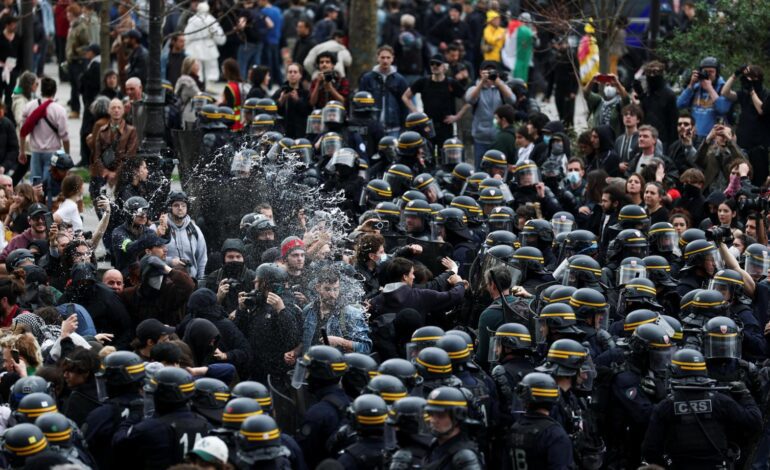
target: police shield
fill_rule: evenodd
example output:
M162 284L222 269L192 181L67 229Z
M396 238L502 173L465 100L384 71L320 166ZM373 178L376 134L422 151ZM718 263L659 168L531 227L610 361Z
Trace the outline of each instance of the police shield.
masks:
M441 263L442 258L450 255L448 245L442 242L420 240L412 237L407 237L406 245L415 244L422 246L422 252L418 255L414 256L414 259L425 265L434 275L438 275L446 270Z
M177 157L179 161L179 166L180 180L184 190L187 191L186 184L193 173L200 160L200 154L202 146L202 134L199 129L179 130L173 129L172 136L174 147L177 151Z
M267 381L272 397L273 402L274 416L278 424L281 429L298 429L302 421L310 399L305 387L297 389L290 386L288 380L281 380L268 374Z

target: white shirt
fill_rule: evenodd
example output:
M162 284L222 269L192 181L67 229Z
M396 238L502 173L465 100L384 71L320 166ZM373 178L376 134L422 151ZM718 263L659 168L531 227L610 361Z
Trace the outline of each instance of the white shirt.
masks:
M83 230L83 223L76 203L70 199L65 199L54 214L60 216L63 221L72 224L74 231Z

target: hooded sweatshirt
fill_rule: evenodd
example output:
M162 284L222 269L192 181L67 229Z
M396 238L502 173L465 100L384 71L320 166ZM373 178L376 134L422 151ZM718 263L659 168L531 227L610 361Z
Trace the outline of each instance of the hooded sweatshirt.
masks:
M233 364L241 377L245 377L248 371L247 369L250 358L250 347L244 335L231 320L226 317L226 313L216 300L216 294L210 289L203 288L193 292L188 301L186 307L187 314L177 327L176 332L179 337L184 337L191 324L198 318L207 320L214 324L221 334L218 347L223 352L227 354L227 362Z
M177 225L170 217L168 223L170 240L167 245L168 253L166 261L170 263L171 259L176 258L182 259L187 261L187 269L190 276L194 279L200 281L205 280L205 268L207 261L207 248L205 239L201 231L188 215L183 220L181 225Z

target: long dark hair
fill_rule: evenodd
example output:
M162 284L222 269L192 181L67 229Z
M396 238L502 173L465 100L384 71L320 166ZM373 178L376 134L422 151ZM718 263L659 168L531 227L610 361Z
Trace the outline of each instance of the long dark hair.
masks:
M133 157L125 160L121 168L118 179L117 190L119 191L124 188L132 185L134 176L136 175L139 169L145 161L142 157Z
M609 176L607 172L603 169L598 169L588 172L587 177L586 196L588 200L597 204L601 202L602 194L607 185L606 181Z

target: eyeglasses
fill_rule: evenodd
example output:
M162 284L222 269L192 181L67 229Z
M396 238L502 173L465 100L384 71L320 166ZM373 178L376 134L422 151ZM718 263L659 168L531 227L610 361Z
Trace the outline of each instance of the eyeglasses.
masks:
M678 123L677 126L680 127L690 127L691 125L690 123L686 123L682 122L683 123Z

